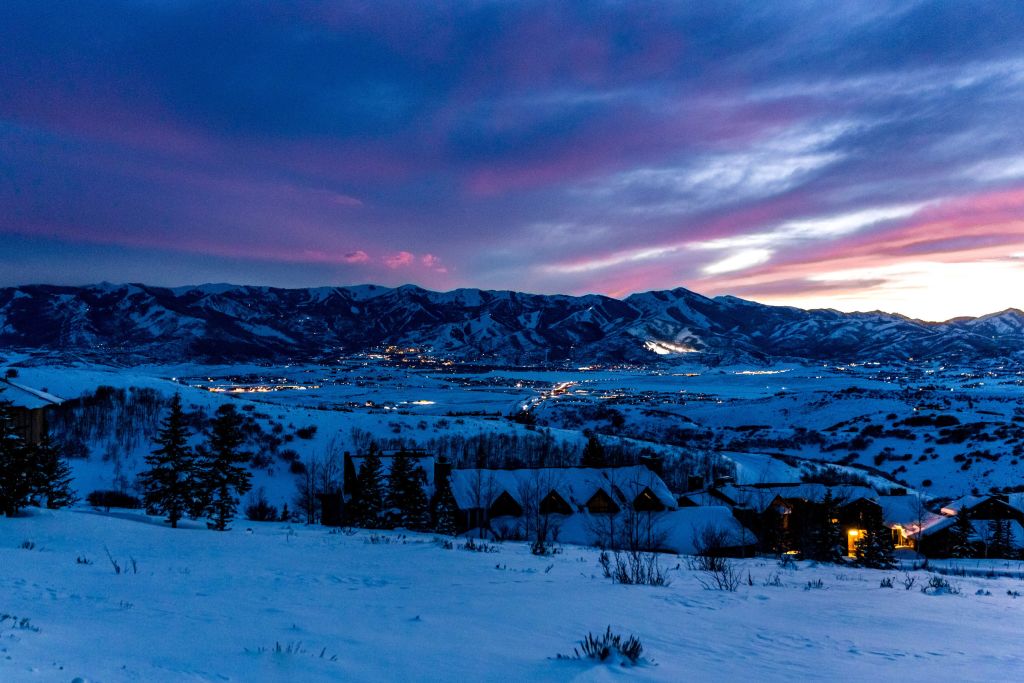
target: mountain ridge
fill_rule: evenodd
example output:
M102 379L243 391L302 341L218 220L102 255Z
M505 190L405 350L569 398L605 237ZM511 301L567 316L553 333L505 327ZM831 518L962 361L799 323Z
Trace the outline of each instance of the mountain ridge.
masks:
M598 294L556 295L464 288L439 293L413 285L394 287L366 285L293 289L220 283L168 288L136 283L104 283L82 286L34 285L0 288L0 347L25 348L142 363L155 360L218 362L315 359L368 351L391 345L422 347L439 356L508 364L652 362L683 357L710 363L788 360L833 361L886 361L929 358L967 360L1003 358L1024 361L1024 313L1012 308L980 317L931 322L880 312L846 313L834 310L771 306L731 296L707 297L683 288L639 292L620 299Z

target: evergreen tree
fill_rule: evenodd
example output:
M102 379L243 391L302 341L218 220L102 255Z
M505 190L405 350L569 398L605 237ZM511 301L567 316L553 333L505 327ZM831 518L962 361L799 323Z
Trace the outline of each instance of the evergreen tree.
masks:
M0 403L0 512L9 517L17 515L21 508L29 504L32 496L38 486L38 475L37 464L21 430L17 427L13 405L9 402L4 401Z
M223 404L217 409L209 435L207 455L202 472L201 490L205 491L213 522L213 529L225 530L233 519L241 499L251 488L251 473L247 466L253 454L244 450L245 437L242 430L243 419L232 404Z
M786 518L789 513L782 510L773 505L764 511L762 518L761 543L764 549L775 554L780 555L792 549L792 540Z
M163 420L155 442L158 447L145 459L150 468L140 474L140 482L143 488L146 507L149 511L165 514L172 528L176 528L179 520L194 507L195 493L192 482L195 463L195 452L188 446L189 435L179 393L171 401L170 412Z
M959 558L969 558L974 556L975 551L971 541L974 531L968 510L961 507L951 531L951 542L950 553L952 557Z
M400 453L393 458L388 480L387 502L389 521L392 526L398 526L412 530L426 530L430 525L429 506L425 490L426 474L416 459Z
M434 529L437 533L447 535L455 535L457 531L456 517L458 509L448 476L444 476L435 481L435 494L433 504L433 511Z
M880 509L874 509L864 514L865 530L855 543L855 556L858 563L865 567L880 569L890 569L895 567L894 554L894 547L891 530L884 525Z
M412 488L412 458L400 453L391 459L391 465L387 480L387 488L385 496L386 507L385 516L389 526L397 526L406 527L406 515L409 505L409 499Z
M426 474L421 465L417 462L413 468L407 500L407 505L404 511L404 526L409 529L419 531L427 531L431 525L431 518L429 502L426 492Z
M806 553L809 558L821 562L838 562L842 556L843 540L842 531L838 523L838 505L829 488L821 503L811 526L808 548Z
M72 480L71 469L67 462L60 454L57 448L48 437L44 437L42 441L32 449L31 455L35 461L35 468L37 472L37 482L34 490L50 509L56 509L73 505L77 500L71 485Z
M355 491L350 506L352 520L356 525L368 528L380 528L384 506L384 486L381 460L376 445L371 444L367 454L360 466L357 474Z
M603 446L595 434L591 434L583 451L580 462L581 467L599 468L607 466L607 460L605 450Z
M988 547L988 557L997 558L1008 558L1011 556L1013 547L1012 536L1012 528L1009 520L1004 518L997 518L988 521L989 540Z

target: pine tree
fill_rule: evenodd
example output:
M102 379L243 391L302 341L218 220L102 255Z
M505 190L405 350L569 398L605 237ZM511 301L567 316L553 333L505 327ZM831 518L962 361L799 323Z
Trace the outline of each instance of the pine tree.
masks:
M429 529L431 524L431 518L428 499L426 493L426 474L421 465L417 462L413 468L407 500L407 506L404 511L404 526L409 529L419 531L425 531Z
M44 437L42 441L31 449L37 473L37 482L35 486L35 491L50 509L56 509L73 505L77 500L71 485L72 480L71 469L66 460L62 458L57 448L48 437Z
M837 562L841 558L843 543L842 531L838 523L838 506L830 488L821 503L815 519L812 523L810 543L807 554L811 559L821 562Z
M371 444L367 455L360 466L356 479L355 493L350 504L352 521L357 525L367 528L379 528L384 508L384 486L381 460L376 446Z
M147 510L165 514L172 528L176 528L178 521L193 507L195 496L192 481L195 464L195 452L188 446L189 435L179 393L171 401L170 412L164 419L155 442L159 447L145 458L150 469L140 474L140 482L144 491L144 498Z
M971 542L971 538L974 533L973 527L968 510L964 506L958 513L955 522L951 531L951 542L950 553L952 557L959 558L966 558L973 557L975 552L974 548Z
M894 554L894 547L891 530L884 525L880 509L865 513L865 530L855 544L855 556L858 563L865 567L880 569L890 569L895 567Z
M433 504L433 511L434 529L437 533L454 536L457 532L456 517L458 508L451 486L449 476L443 476L435 481L435 494Z
M1001 518L997 518L988 521L989 540L988 547L988 557L997 558L1007 558L1011 556L1012 548L1012 528L1008 519Z
M607 462L605 450L603 446L595 434L591 434L583 451L580 462L580 467L598 468L607 466Z
M211 425L207 453L202 471L200 490L204 491L213 522L213 529L224 531L234 518L241 499L251 488L251 473L247 466L253 454L242 449L246 439L242 430L243 419L232 404L223 404L217 410Z
M397 526L406 527L406 514L409 507L409 499L412 486L412 459L404 454L397 454L391 461L391 467L387 478L386 505L385 518L389 526L395 527Z
M0 512L9 517L17 515L21 508L28 505L38 485L38 474L37 465L23 433L17 428L13 404L4 400L0 405Z
M780 509L773 504L765 510L762 516L761 542L765 550L780 555L792 549L792 540L787 523L786 516L791 513Z

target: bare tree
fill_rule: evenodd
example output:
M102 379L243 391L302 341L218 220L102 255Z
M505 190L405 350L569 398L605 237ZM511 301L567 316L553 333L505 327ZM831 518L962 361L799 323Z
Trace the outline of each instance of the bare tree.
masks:
M312 456L305 464L305 471L297 477L297 490L295 505L300 514L305 515L307 524L315 524L318 518L319 504L317 497L321 466L320 461L316 456Z
M526 477L519 480L517 491L523 511L519 526L523 537L531 541L532 552L537 555L545 555L551 552L550 544L556 541L561 524L561 518L556 514L543 509L543 503L549 494L558 490L561 479L555 469L533 469Z
M493 502L495 495L496 484L493 472L477 467L473 472L471 483L472 506L480 511L477 521L479 538L483 539L490 526L490 507Z
M316 483L319 493L332 493L341 491L343 475L343 449L335 436L329 443L325 449L320 464Z

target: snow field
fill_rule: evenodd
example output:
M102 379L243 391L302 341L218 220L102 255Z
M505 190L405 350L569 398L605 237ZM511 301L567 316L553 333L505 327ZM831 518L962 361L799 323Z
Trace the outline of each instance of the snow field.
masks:
M925 595L918 588L929 576L915 571L916 586L904 591L902 573L802 564L794 571L766 558L737 562L744 581L735 594L704 590L684 559L664 555L673 584L664 588L615 585L601 576L597 550L567 546L555 557L533 557L525 544L505 543L491 554L444 548L433 536L392 532L332 533L326 528L238 522L232 532L218 533L196 528L171 530L141 515L111 516L80 510L34 511L34 516L0 521L0 613L30 620L24 629L8 619L0 625L0 681L25 681L345 681L692 680L1008 681L1024 670L1024 599L1006 594L1024 589L1019 578L950 578L959 595ZM640 637L648 661L632 669L553 658L569 652L587 632L602 633L609 624L615 632ZM893 577L895 588L879 588L883 577ZM123 570L117 575L104 547Z

